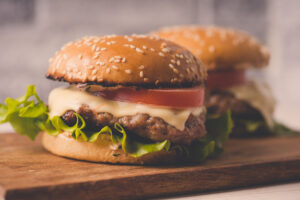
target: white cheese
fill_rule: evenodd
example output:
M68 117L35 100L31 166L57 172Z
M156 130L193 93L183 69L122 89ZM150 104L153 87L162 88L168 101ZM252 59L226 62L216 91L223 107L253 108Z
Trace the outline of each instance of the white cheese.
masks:
M260 82L256 81L249 81L247 84L236 86L226 89L227 91L231 93L237 98L246 102L261 113L270 129L271 128L272 128L274 124L273 119L273 115L275 107L276 102L272 92L269 86L265 83Z
M138 113L145 113L150 115L154 117L161 117L164 121L180 130L184 130L186 120L190 114L194 114L192 115L197 116L206 111L204 107L189 108L183 109L176 109L156 106L124 102L114 101L106 99L101 97L95 96L83 91L80 91L71 87L67 88L57 88L52 91L49 96L49 103L50 117L63 115L67 110L78 110L82 104L88 105L93 111L98 112L108 112L117 117L128 115L134 115Z

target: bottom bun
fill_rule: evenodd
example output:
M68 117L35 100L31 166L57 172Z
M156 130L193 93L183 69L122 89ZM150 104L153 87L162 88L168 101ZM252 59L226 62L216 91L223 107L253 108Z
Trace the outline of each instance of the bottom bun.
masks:
M65 132L60 134L56 136L52 136L45 132L44 131L42 140L43 146L50 152L57 155L75 159L95 162L112 163L137 164L170 164L175 163L179 161L179 157L177 157L175 152L168 152L164 150L157 152L150 153L146 155L139 157L133 157L126 153L120 148L115 144L113 144L111 140L109 135L105 135L103 134L99 136L96 142L86 142L81 139L75 140L71 137L69 133Z

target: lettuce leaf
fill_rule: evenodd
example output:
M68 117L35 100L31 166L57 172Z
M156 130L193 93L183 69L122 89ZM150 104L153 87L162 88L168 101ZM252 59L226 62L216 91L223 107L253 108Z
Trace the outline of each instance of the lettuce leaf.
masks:
M39 132L46 131L51 135L55 136L65 131L72 133L72 137L76 140L80 138L88 142L95 142L100 134L109 134L113 143L117 144L121 144L123 151L134 157L138 157L153 152L160 151L164 149L168 151L170 150L171 143L167 140L161 142L143 143L135 140L128 135L120 124L116 123L113 129L107 126L103 127L100 131L93 133L88 132L85 128L86 124L84 120L80 115L76 114L76 123L72 126L67 126L59 116L55 116L50 119L48 109L36 93L36 88L33 84L28 87L25 95L17 99L7 98L4 104L0 104L0 123L10 123L15 130L22 135L28 136L31 140L35 139Z
M34 139L40 131L38 124L44 121L45 118L47 118L48 112L47 106L45 105L37 95L35 86L31 85L28 86L26 94L22 97L16 99L8 98L5 101L6 104L0 104L0 123L4 123L9 122L15 130L19 133L23 135L27 135L30 139ZM36 100L30 100L31 98Z
M171 142L167 140L160 142L141 142L127 133L121 125L117 123L112 127L106 126L97 132L93 132L86 130L86 124L84 120L80 115L76 114L76 122L73 126L69 126L62 120L60 116L49 117L49 112L47 107L38 96L34 85L28 86L26 94L22 97L16 99L8 98L6 99L5 104L0 104L0 123L10 123L17 132L34 140L40 131L46 131L51 135L55 136L63 132L70 132L75 141L80 138L87 142L95 142L98 138L100 134L106 134L110 135L111 141L115 144L120 145L123 151L134 157L139 157L152 152L157 152L162 150L171 151L175 150L177 152L189 161L196 162L200 162L221 152L230 132L232 128L232 121L230 117L230 111L221 116L214 116L208 115L206 122L207 133L205 137L194 142L189 146L171 144Z
M239 120L239 123L243 124L246 129L246 131L250 133L254 133L260 130L263 130L263 132L259 133L261 136L286 136L299 135L299 131L294 130L290 128L279 122L275 121L274 122L274 127L270 130L264 120Z
M202 162L208 158L213 157L219 155L223 151L224 143L226 142L233 127L233 122L231 118L231 113L228 109L228 111L222 115L218 116L208 114L205 125L206 125L207 133L204 138L202 138L193 142L190 147L176 147L182 150L180 151L185 153L188 160L194 162Z

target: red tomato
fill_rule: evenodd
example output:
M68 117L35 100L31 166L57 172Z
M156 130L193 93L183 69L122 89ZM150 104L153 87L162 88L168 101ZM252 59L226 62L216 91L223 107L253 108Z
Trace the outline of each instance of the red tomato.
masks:
M143 104L148 104L160 106L179 108L183 108L194 107L202 106L204 102L204 88L199 86L199 87L190 88L174 89L137 89L132 87L128 87L118 88L111 90L101 90L93 93L97 96L101 96L108 99L113 100L125 102L129 102Z
M208 72L207 84L207 88L210 89L223 89L237 85L244 84L246 83L246 77L245 70L233 70L229 71L213 72Z

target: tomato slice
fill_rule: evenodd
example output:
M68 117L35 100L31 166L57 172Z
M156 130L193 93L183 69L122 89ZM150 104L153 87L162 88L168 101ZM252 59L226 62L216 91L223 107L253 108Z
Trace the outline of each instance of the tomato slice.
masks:
M125 87L112 89L102 90L97 91L93 92L94 95L103 97L112 100L124 102L129 102L141 104L147 104L168 107L179 108L198 107L203 105L204 101L204 88L199 86L199 87L190 88L174 89L138 89L131 87Z
M208 72L207 84L207 88L210 89L223 89L237 85L245 84L247 80L246 79L246 75L245 70L232 70L230 71L210 72Z

